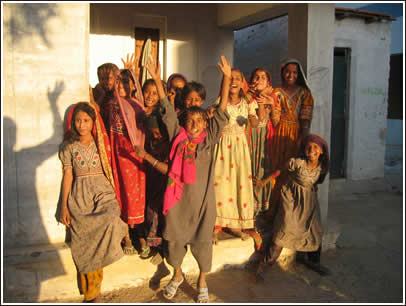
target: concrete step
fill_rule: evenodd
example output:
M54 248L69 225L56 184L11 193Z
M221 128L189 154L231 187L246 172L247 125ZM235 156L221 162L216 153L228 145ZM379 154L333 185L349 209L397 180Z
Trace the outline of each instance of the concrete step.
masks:
M47 245L8 249L7 247L4 257L3 267L4 301L8 303L34 303L78 298L78 303L81 299L77 287L77 275L69 246L64 243L59 244ZM149 259L143 260L137 255L123 257L118 261L104 268L104 274L102 286L102 292L104 293L123 288L137 286L149 281L156 272L158 266L151 263ZM254 244L251 238L244 241L238 238L232 238L226 234L220 234L218 245L213 245L213 261L211 273L226 269L240 269L245 267L254 250ZM182 264L182 269L186 274L198 277L198 266L189 249ZM284 248L277 262L281 268L286 270L290 268L295 256L295 252ZM337 227L325 233L323 240L323 252L334 247L338 236ZM163 284L171 279L171 273L162 279ZM172 272L172 268L167 264L168 269Z
M76 270L71 254L70 248L66 243L57 245L51 245L9 249L4 256L4 268L3 273L5 302L45 302L45 301L66 299L79 296ZM125 256L117 262L105 267L102 288L102 292L108 292L116 289L140 285L151 278L157 270L157 266L151 263L149 259L143 260L137 255ZM233 238L235 239L220 239L218 244L213 246L213 259L212 272L233 267L243 266L252 254L254 250L253 239L244 240ZM182 265L183 271L188 274L198 274L198 266L189 249ZM171 275L167 275L162 281L169 280ZM168 264L167 266L171 272L173 271Z

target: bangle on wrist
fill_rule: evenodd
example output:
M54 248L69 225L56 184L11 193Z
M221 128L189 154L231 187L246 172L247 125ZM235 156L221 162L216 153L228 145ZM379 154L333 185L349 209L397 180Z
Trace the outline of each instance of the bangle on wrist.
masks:
M152 166L153 166L154 169L159 161L156 159Z

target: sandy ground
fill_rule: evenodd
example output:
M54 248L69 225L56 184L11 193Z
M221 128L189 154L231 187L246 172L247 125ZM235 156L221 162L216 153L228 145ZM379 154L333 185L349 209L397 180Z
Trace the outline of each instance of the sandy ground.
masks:
M207 275L207 281L209 288L210 302L215 303L404 303L404 266L403 221L404 215L402 190L394 186L390 192L372 190L368 192L349 191L338 196L331 193L329 203L329 215L341 226L341 234L337 241L337 248L322 253L321 262L332 271L332 275L323 277L298 263L291 272L284 271L276 265L266 270L264 283L257 283L248 265L244 267L232 267ZM186 281L180 287L175 297L169 301L163 297L162 290L169 280L168 276L160 283L147 282L137 287L119 289L112 292L103 292L102 297L104 303L196 303L196 287L197 275L186 275ZM49 302L65 302L76 303L83 299L79 296L76 300L54 301Z

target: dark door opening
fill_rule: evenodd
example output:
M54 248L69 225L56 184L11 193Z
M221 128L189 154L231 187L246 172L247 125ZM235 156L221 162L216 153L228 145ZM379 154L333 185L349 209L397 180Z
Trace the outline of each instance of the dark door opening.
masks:
M147 28L135 27L135 60L137 64L135 68L135 72L142 86L142 74L143 70L142 63L142 59L146 41L150 38L151 40L151 54L157 64L159 57L159 47L160 33L159 29Z
M350 58L350 49L344 48L334 48L333 86L332 116L331 135L331 151L330 155L331 161L330 178L341 178L346 177L345 166L347 155L347 145L348 109L348 93Z

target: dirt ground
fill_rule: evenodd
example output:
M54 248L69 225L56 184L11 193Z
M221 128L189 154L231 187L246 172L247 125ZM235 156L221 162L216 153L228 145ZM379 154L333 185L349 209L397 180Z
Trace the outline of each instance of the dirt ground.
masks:
M403 223L404 215L402 191L393 186L392 191L347 192L338 196L331 193L329 203L329 218L334 215L334 220L341 225L341 233L337 241L337 248L322 253L321 262L332 271L332 275L323 277L298 263L291 272L283 271L276 265L266 270L264 283L257 283L248 265L244 266L228 266L226 269L208 274L207 279L211 303L353 303L404 303L404 268ZM125 288L102 294L103 303L196 303L196 287L197 275L186 275L186 281L180 287L175 297L169 301L163 297L162 290L169 280L169 276L159 283L147 282L137 287ZM49 302L81 302L81 296L76 300Z

